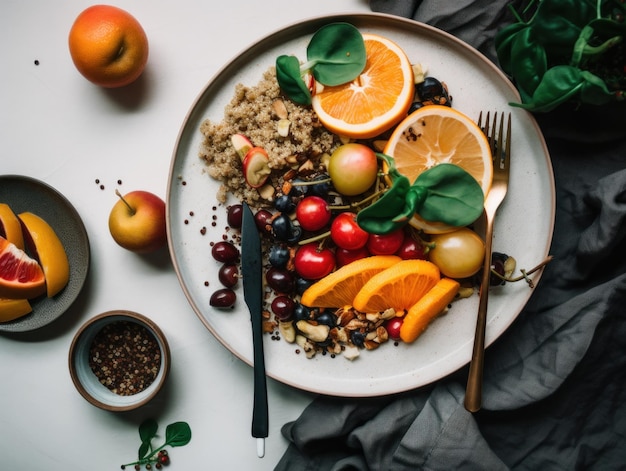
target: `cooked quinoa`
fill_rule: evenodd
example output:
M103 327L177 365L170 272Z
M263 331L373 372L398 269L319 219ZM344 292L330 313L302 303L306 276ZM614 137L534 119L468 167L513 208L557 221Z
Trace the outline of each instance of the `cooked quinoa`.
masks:
M273 170L268 183L279 189L282 184L282 179L290 169L297 169L309 159L314 167L319 167L320 157L325 154L330 154L341 143L338 137L325 129L319 121L311 107L297 105L282 95L276 79L275 68L271 66L264 74L262 79L256 86L250 87L240 84L236 86L232 100L225 108L223 121L216 123L207 118L201 125L200 130L204 137L200 152L200 158L206 162L209 175L221 182L217 197L218 201L225 202L229 192L241 200L256 205L264 203L257 190L248 186L244 180L241 160L231 142L231 135L238 133L243 134L256 146L264 148L269 156L269 166ZM281 100L286 108L290 131L285 138L278 133L278 123L281 118L274 105L275 100Z

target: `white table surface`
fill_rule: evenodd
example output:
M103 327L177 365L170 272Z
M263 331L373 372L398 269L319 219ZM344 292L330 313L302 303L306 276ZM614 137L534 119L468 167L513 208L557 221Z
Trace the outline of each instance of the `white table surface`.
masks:
M4 0L0 6L0 57L2 84L0 91L0 174L27 175L47 182L68 198L81 215L90 238L92 265L85 289L71 309L57 321L37 331L20 334L0 334L0 470L114 470L135 459L139 445L138 426L146 417L157 419L162 433L168 423L187 420L192 429L193 438L187 446L171 449L171 470L211 469L220 470L273 469L288 445L280 433L281 425L297 417L314 396L268 379L270 426L265 458L257 458L255 439L250 436L252 400L252 370L216 341L193 312L183 293L166 250L152 257L142 257L116 246L107 228L108 215L117 198L113 191L149 190L165 198L169 167L176 137L184 118L197 94L222 65L257 39L298 20L325 14L370 11L368 0L320 0L307 2L290 0L170 1L115 1L115 5L130 11L140 22L148 35L151 56L141 81L124 89L106 90L91 84L76 71L69 54L66 37L76 16L93 2L82 1ZM172 354L172 371L163 393L148 405L129 413L110 413L90 405L74 388L68 370L68 349L75 332L88 319L111 308L137 311L156 321L167 336ZM102 191L94 181L98 179L106 186Z

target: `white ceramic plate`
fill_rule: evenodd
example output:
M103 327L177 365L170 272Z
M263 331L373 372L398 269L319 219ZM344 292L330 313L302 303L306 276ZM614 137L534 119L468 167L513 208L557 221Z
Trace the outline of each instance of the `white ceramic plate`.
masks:
M412 62L420 62L428 67L429 74L446 82L453 97L453 106L471 117L478 117L480 110L512 111L513 127L511 183L507 197L500 210L495 228L494 249L515 256L519 268L532 268L547 255L552 237L555 202L553 174L544 139L531 115L508 104L519 99L515 88L495 66L472 48L440 30L409 20L381 14L358 14L317 18L294 24L267 36L244 51L223 68L202 90L182 126L172 160L167 202L168 230L170 249L177 273L186 296L202 322L223 345L248 364L253 363L249 313L243 300L243 289L238 287L238 300L233 310L226 312L210 308L209 297L220 285L217 279L218 264L212 260L210 242L220 240L227 225L225 208L218 205L215 196L218 184L205 173L205 165L198 156L202 138L199 128L205 118L221 121L225 105L231 100L236 83L255 85L279 54L293 54L302 59L311 35L324 24L347 20L362 31L381 34L397 42L405 51ZM414 344L394 346L391 341L374 351L363 351L360 357L352 362L344 358L318 355L312 359L295 353L297 346L265 336L266 369L269 376L279 381L308 391L339 396L375 396L398 392L426 385L453 372L470 361L478 300L475 296L456 303L448 314L437 319ZM527 302L532 292L526 283L520 282L493 289L490 298L486 342L490 344L507 329ZM202 226L207 228L207 234L201 235Z
M65 248L70 264L70 276L68 284L62 291L52 298L41 296L31 301L32 310L30 314L8 322L0 323L0 331L13 332L20 332L36 330L49 324L66 312L81 292L88 274L90 263L90 247L87 233L81 218L72 204L55 189L43 182L30 177L13 175L0 176L0 201L8 204L16 214L27 211L32 212L45 219L58 235Z

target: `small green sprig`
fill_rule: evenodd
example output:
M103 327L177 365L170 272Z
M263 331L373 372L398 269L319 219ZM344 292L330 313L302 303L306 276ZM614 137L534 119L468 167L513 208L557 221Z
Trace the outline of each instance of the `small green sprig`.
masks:
M307 48L307 61L301 65L297 57L290 55L280 55L276 61L276 68L277 80L282 91L293 101L298 104L307 105L311 103L311 91L303 77L310 72L316 80L326 86L336 86L352 81L364 70L366 62L366 53L364 40L357 28L350 24L338 22L326 25L319 29L312 37Z
M141 440L141 444L138 451L138 460L133 462L121 465L122 471L128 466L134 465L134 470L139 470L143 464L147 470L151 470L153 464L156 469L161 469L163 465L169 464L169 455L165 448L166 446L175 447L183 446L189 443L191 439L191 430L189 425L185 422L177 422L169 424L166 428L165 433L165 442L160 446L155 449L152 445L152 439L156 437L158 429L158 423L153 419L146 419L139 427L139 435Z

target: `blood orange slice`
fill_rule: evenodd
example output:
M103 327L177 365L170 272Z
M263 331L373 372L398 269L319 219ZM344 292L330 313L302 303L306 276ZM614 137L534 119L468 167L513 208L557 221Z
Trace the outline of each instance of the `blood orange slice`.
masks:
M21 225L18 218L8 204L4 203L0 203L0 236L5 238L10 242L16 245L19 249L24 250L24 243Z
M0 297L14 299L20 299L33 298L45 293L46 289L44 273L37 261L29 257L26 253L4 238L0 236Z

